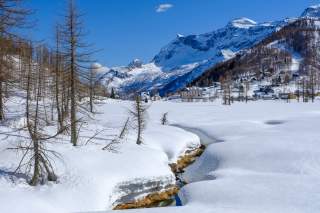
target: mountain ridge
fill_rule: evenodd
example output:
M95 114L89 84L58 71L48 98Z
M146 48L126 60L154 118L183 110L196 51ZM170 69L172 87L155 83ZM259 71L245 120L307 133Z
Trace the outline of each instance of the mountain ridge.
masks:
M274 21L259 23L244 17L231 20L225 27L206 33L195 35L179 35L160 50L158 54L154 56L151 62L146 64L139 63L138 67L125 66L112 68L100 76L100 82L108 88L113 88L117 90L119 94L128 95L139 92L159 92L162 96L176 91L183 88L195 79L202 75L206 70L214 66L218 63L228 60L234 57L242 51L249 49L274 33L280 30L285 26L299 19L307 17L312 18L316 18L320 17L320 5L315 6L311 6L305 9L301 16L297 18L286 19L278 21Z
M206 71L192 82L189 86L210 86L214 82L220 81L220 79L230 78L236 81L267 81L270 85L286 84L292 80L299 81L308 77L315 78L316 72L314 71L320 70L320 65L316 62L320 60L320 19L318 18L305 16L285 26L279 31L268 37L255 46L231 59L217 64Z

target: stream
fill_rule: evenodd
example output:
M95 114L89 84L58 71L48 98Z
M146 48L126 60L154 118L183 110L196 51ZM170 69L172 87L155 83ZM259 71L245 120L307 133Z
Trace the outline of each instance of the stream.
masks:
M123 197L118 201L119 205L114 208L115 210L137 208L149 208L173 206L183 206L184 198L182 193L180 193L182 188L188 184L208 180L215 180L214 176L209 174L218 169L219 161L214 153L213 154L211 145L217 143L223 142L223 141L198 128L187 127L175 124L177 125L171 125L197 135L200 139L201 146L197 149L191 150L183 156L174 164L169 165L174 173L176 178L176 184L171 186L171 190L161 192L161 190L165 190L164 186L158 185L157 181L148 183L151 188L149 194L146 198L135 203L129 202L142 191L135 190L141 188L141 183L125 185L120 187L119 191L127 191L128 195ZM153 194L152 190L159 191Z
M201 144L205 146L205 149L201 156L197 157L194 163L190 165L181 173L176 174L177 180L177 184L181 190L181 188L188 184L205 180L211 180L216 178L207 174L217 169L219 165L219 161L216 157L211 155L207 153L207 149L211 144L224 142L224 141L208 134L202 130L197 128L187 127L181 125L175 124L177 125L171 125L180 128L197 135L200 139ZM178 194L174 195L173 201L171 205L174 204L174 206L183 206L182 199Z

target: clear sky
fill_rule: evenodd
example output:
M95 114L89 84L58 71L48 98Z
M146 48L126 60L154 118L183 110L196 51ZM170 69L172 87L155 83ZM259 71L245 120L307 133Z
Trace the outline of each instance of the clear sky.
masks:
M316 4L320 4L320 0L165 0L76 0L77 4L80 10L86 14L84 21L89 33L88 40L95 45L95 49L103 49L94 57L105 66L126 65L133 59L138 58L146 62L150 61L159 51L159 49L175 38L178 33L183 35L204 33L225 26L232 18L247 17L258 22L278 20L288 17L296 17L300 15L306 7ZM49 43L53 38L53 27L58 18L63 12L66 4L66 0L27 0L28 7L35 10L34 18L38 20L37 25L34 29L28 32L29 35L39 40L45 40Z

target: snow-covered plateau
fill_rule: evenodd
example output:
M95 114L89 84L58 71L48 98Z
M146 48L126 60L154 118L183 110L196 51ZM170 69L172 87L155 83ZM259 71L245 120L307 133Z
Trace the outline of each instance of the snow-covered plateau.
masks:
M153 102L149 108L147 129L143 136L144 144L140 146L135 144L135 133L131 130L126 140L116 147L118 152L114 153L101 150L118 131L127 117L127 109L133 103L126 101L115 101L110 100L100 102L97 107L98 114L83 127L80 147L72 147L64 136L54 145L54 149L61 154L62 159L55 161L56 172L59 178L58 182L32 187L28 185L22 174L12 175L22 155L6 148L17 146L17 138L1 136L0 151L0 212L108 212L123 193L119 188L122 184L142 184L158 180L163 185L175 184L175 178L168 165L176 160L187 150L199 146L200 138L207 147L203 155L185 171L183 178L189 183L181 189L179 195L183 203L182 207L169 207L149 209L130 210L130 212L207 212L239 213L274 212L315 213L320 209L320 134L319 130L320 120L320 103L302 103L278 101L258 101L246 103L236 103L231 106L223 106L220 101L203 103L185 103L165 101ZM22 106L21 99L15 97L10 104L9 123L1 127L1 131L7 132L20 126L23 122L15 112ZM168 112L168 119L171 126L160 125L160 118L164 112ZM95 132L101 132L94 140L87 141ZM142 185L140 191L145 189Z

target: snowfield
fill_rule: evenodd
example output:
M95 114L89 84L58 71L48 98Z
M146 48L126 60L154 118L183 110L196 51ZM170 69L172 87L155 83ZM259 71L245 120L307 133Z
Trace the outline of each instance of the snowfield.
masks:
M174 183L175 179L167 164L174 161L188 149L199 145L199 138L193 132L200 136L207 148L202 156L185 171L184 177L189 183L179 192L184 206L149 209L132 210L128 212L190 212L257 213L278 212L311 213L318 212L320 208L320 103L286 103L282 101L261 101L245 103L236 103L231 106L223 106L219 101L212 103L185 103L160 101L152 103L149 112L149 120L142 147L135 145L134 131L130 133L127 139L119 147L119 153L111 153L100 149L109 142L98 140L76 148L65 142L60 142L57 149L63 156L63 162L56 161L57 173L60 178L58 184L50 184L33 188L27 185L22 177L14 177L15 182L11 181L10 171L14 170L19 158L15 153L4 149L15 143L13 139L2 140L0 144L1 149L0 158L0 200L1 212L106 212L122 192L116 190L118 185L128 181L134 182L160 180L165 184ZM94 121L90 121L84 134L91 135L97 130L107 128L99 137L108 139L111 133L117 134L120 127L127 117L127 109L131 102L108 101L99 105L97 114ZM161 114L168 112L169 123L182 128L160 125Z
M171 123L187 127L191 129L204 138L204 143L209 144L205 152L196 163L189 167L185 174L185 179L191 182L181 190L180 195L184 203L184 207L173 207L162 209L135 210L131 212L218 212L229 213L250 212L254 213L259 212L288 212L315 213L320 209L320 133L318 129L320 122L320 112L319 103L312 104L275 102L276 101L263 101L246 104L239 103L229 107L223 106L218 103L163 103L155 104L151 110L154 117L159 117L159 111L169 111ZM210 143L210 137L214 143Z

